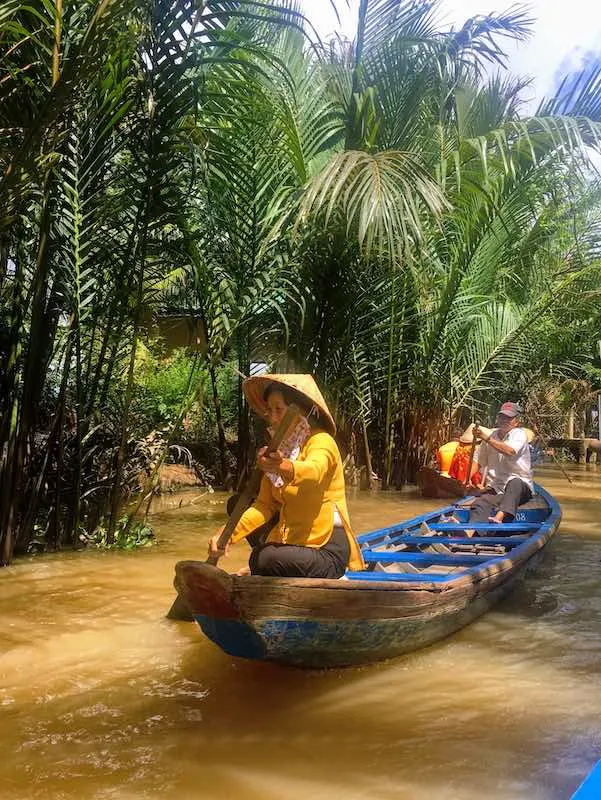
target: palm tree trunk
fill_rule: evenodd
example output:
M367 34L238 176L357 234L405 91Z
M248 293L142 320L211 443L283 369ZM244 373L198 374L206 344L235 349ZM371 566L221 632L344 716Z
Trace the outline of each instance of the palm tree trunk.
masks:
M225 489L227 490L231 489L233 480L229 470L227 456L227 444L221 406L221 400L218 393L217 380L214 364L209 359L208 368L210 377L212 392L213 403L215 411L219 445L220 462L222 482Z
M248 471L248 467L251 460L250 455L250 413L242 389L243 376L250 374L249 336L246 326L240 332L238 338L238 446L237 487L243 482Z
M85 414L87 418L95 405L103 373L106 365L104 385L107 389L100 392L101 399L100 406L104 403L112 375L112 370L119 345L119 335L123 327L128 310L127 301L135 279L135 273L130 268L132 256L135 254L139 227L145 208L140 204L137 210L136 216L130 232L120 268L117 276L108 311L105 316L104 332L95 370L88 393ZM113 337L113 345L111 357L107 360L106 354L111 341Z
M76 438L75 449L75 471L73 485L71 528L68 533L71 541L76 542L80 525L81 509L82 467L83 446L82 442L83 436L83 418L84 402L82 386L82 364L81 341L81 321L78 314L75 332L76 339L75 346L75 365L76 371L75 378L76 382L75 399L75 434Z
M62 12L63 0L55 0L55 17L54 40L52 64L52 87L58 82L60 75L60 51L62 28Z
M395 281L395 272L393 268L391 272L391 285L390 289L391 297L391 307L389 325L389 343L388 362L387 385L386 404L385 427L385 466L383 488L389 488L391 480L393 464L394 437L393 424L393 397L395 393L393 386L393 376L394 372L393 368L394 354L394 340L396 324L396 304Z
M2 289L7 277L9 253L9 237L8 232L4 231L0 233L0 290Z
M19 365L21 356L23 329L24 293L24 272L23 263L25 258L17 257L13 286L9 333L8 352L2 377L2 423L0 427L1 438L0 487L0 565L7 565L11 561L13 546L15 509L14 505L16 473L13 468L16 458L19 404Z
M49 265L49 244L51 213L50 174L47 174L44 182L36 265L30 292L31 300L31 319L28 344L23 369L23 385L20 399L17 390L19 357L21 352L23 331L15 329L8 369L12 372L12 381L7 388L13 396L10 402L11 410L5 461L3 462L2 491L2 509L0 513L0 537L2 541L2 563L9 564L17 538L25 542L29 531L16 529L22 493L21 489L24 483L27 469L27 452L29 439L34 426L41 390L46 372L44 365L44 356L48 349L50 339L46 306L46 299ZM23 312L17 311L16 316L20 316Z
M122 496L122 487L123 467L125 460L129 427L129 417L133 399L134 385L134 376L136 356L139 334L141 311L144 293L144 284L147 232L147 220L145 220L140 251L140 265L138 271L136 301L133 332L131 345L123 412L120 442L116 453L115 468L111 498L111 509L107 535L107 541L110 545L114 540L118 514Z
M365 460L367 475L367 486L370 491L373 490L373 472L371 455L367 427L364 415L362 415L361 419L363 439Z
M49 520L47 538L51 547L58 548L61 542L61 484L63 476L64 456L64 431L66 415L67 395L67 390L70 372L73 346L73 337L71 329L65 350L63 372L53 427L48 444L48 457L51 457L54 446L54 438L56 442L56 469L54 474L55 484L54 499Z

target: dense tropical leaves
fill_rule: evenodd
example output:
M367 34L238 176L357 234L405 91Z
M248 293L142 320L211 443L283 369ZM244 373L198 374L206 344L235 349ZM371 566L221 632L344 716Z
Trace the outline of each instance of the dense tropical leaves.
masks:
M573 324L582 311L592 333L600 317L578 302L578 281L599 281L598 238L593 234L584 250L585 224L581 217L569 231L568 208L586 192L588 148L599 148L599 128L580 110L590 106L590 96L570 106L569 115L548 114L521 120L519 96L525 82L507 77L481 78L485 63L503 64L502 38L525 39L530 23L524 11L516 7L505 14L469 21L460 32L437 33L432 23L432 8L426 4L363 2L361 9L352 75L353 95L337 94L347 121L346 150L334 154L303 194L296 223L305 222L304 243L326 223L329 230L339 224L347 255L335 257L329 240L321 254L329 285L309 289L309 304L330 309L327 322L314 313L306 313L305 320L344 331L344 339L334 334L330 353L308 346L306 363L330 387L353 427L358 416L368 427L376 467L386 484L403 482L422 464L442 427L475 413L481 416L515 384L516 369L523 374L540 366L541 353L532 347L540 329L569 306ZM372 166L392 158L400 145L404 156L438 184L446 205L437 206L416 180L410 188L413 207L402 207L403 181L396 175L389 185ZM576 284L564 272L562 249L575 235L580 245ZM348 284L362 286L347 304L348 289L332 304L330 287ZM326 342L328 337L309 327L306 342ZM402 22L387 36L385 24L393 18ZM330 268L344 270L333 283ZM357 396L351 376L364 387ZM361 258L350 245L353 240L362 248ZM350 85L337 75L336 88ZM309 262L320 263L312 247ZM369 411L360 398L371 397ZM367 165L362 176L355 164Z
M521 117L521 94L527 82L504 73L506 42L526 40L532 23L523 7L467 21L460 30L445 30L437 20L438 3L415 0L361 0L355 42L320 42L291 0L126 0L8 0L0 10L0 411L0 535L3 562L26 547L36 524L52 544L69 543L101 522L112 537L132 474L143 411L137 393L141 346L158 309L187 314L202 325L203 350L190 359L180 409L171 413L172 429L160 435L168 448L203 385L209 389L220 459L210 470L231 481L226 427L236 422L238 467L242 472L253 446L249 416L238 388L237 420L225 419L222 401L224 364L235 362L240 380L255 360L313 372L322 385L340 423L341 443L389 485L402 485L428 457L437 439L453 424L479 414L517 388L525 401L530 380L551 397L554 382L596 377L601 240L599 189L593 180L590 156L600 145L598 64L570 77L534 117Z
M3 5L0 35L3 47L0 124L5 134L0 154L3 258L2 302L5 337L3 344L1 511L2 560L8 561L14 548L26 547L36 515L53 543L77 539L79 524L92 525L110 508L109 540L118 516L130 443L138 344L149 314L182 279L190 267L188 237L209 196L205 185L193 192L199 172L211 167L204 151L215 115L216 99L226 83L236 80L242 97L246 72L249 82L267 81L267 70L284 70L275 55L252 40L256 33L298 24L300 16L293 7L223 2L205 3L201 12L191 0L126 2L32 2ZM268 279L259 275L257 288L244 284L249 307ZM229 113L219 101L224 121Z

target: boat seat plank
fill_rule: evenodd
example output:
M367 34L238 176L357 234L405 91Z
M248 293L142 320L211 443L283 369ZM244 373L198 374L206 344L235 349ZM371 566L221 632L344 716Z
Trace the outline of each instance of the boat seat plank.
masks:
M434 522L429 524L430 530L443 532L462 531L467 529L479 532L490 531L507 533L532 531L539 527L537 523L524 522L514 523L504 523L500 524L496 523L440 523Z
M379 551L367 550L362 553L365 562L375 561L376 562L387 563L403 561L408 563L423 564L429 563L429 564L452 565L456 566L478 564L490 560L495 555L487 554L473 554L469 553L447 554L432 552L409 552L403 551L399 553L392 551L385 552Z
M362 544L389 536L395 536L410 527L414 528L419 526L423 522L428 522L434 515L430 512L411 519L409 524L406 522L382 528L357 536L357 541ZM435 516L451 514L457 511L456 506L451 505L438 509Z
M517 535L508 537L464 537L434 536L434 537L419 535L403 535L402 537L398 537L395 544L419 545L438 544L454 545L458 544L487 545L493 545L497 544L507 546L516 546L527 540L530 537ZM379 542L376 546L380 546Z
M345 573L345 578L352 580L364 580L370 582L382 581L383 582L412 582L435 583L444 583L450 580L458 577L458 573L446 573L442 574L424 573L392 573L376 571L372 572L368 571L354 571Z
M387 563L377 562L374 569L390 573L397 573L401 572L406 573L421 574L421 570L409 563L405 563L405 561L400 561L393 563ZM370 568L374 565L370 563Z

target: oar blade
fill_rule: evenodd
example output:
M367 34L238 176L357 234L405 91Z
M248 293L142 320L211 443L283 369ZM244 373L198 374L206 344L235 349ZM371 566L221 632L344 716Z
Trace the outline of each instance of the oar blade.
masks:
M188 605L180 594L178 594L166 615L167 619L179 621L187 621L189 622L194 621L194 617L190 611Z

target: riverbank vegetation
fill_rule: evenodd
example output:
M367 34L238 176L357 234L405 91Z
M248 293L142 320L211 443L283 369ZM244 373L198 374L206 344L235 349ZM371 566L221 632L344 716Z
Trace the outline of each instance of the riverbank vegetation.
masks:
M361 0L355 40L320 41L293 2L158 0L9 0L0 8L0 560L5 563L35 540L57 548L102 530L108 545L129 532L120 508L144 478L140 506L157 481L160 467L176 446L201 444L198 457L207 480L232 485L253 456L253 429L239 383L257 360L287 371L311 371L324 389L340 427L340 445L392 488L410 480L452 426L478 416L483 419L498 400L519 395L546 433L557 433L551 406L581 397L578 387L599 388L601 241L601 187L593 163L601 141L601 70L598 62L571 76L533 112L524 104L529 82L506 72L504 48L512 41L526 42L534 24L520 7L467 21L460 30L445 29L438 20L436 2ZM184 352L151 335L155 320L175 311L202 332ZM140 457L149 436L161 444L141 471Z

